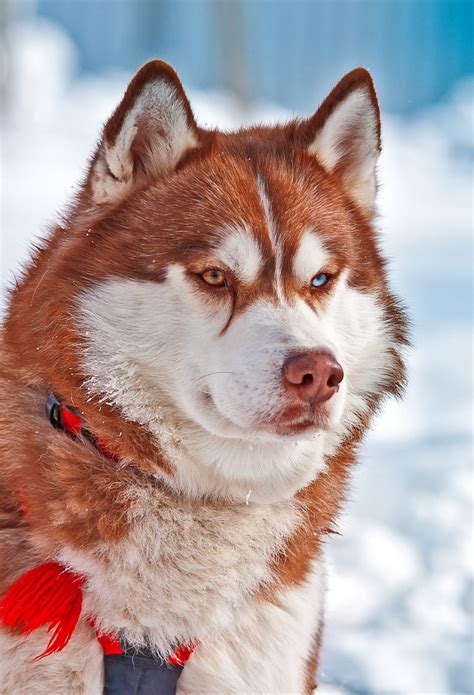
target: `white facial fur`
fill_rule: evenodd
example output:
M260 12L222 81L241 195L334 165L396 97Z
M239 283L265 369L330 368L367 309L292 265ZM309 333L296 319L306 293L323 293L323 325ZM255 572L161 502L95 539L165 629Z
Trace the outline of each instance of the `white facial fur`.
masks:
M88 390L119 406L126 417L140 422L154 432L175 469L174 484L193 495L214 493L232 498L271 501L290 496L324 470L324 460L367 407L367 398L383 385L391 362L387 350L394 341L376 296L349 287L343 272L323 310L316 313L299 297L289 304L258 299L233 319L223 334L231 309L230 302L209 300L189 280L180 264L169 265L166 279L160 283L110 279L81 297L79 315L87 340L83 364L90 377L86 383ZM329 401L329 423L325 431L313 431L290 437L277 436L270 422L284 406L286 397L281 378L282 365L288 354L315 349L331 351L344 369L345 378L338 393ZM318 271L326 253L314 233L303 235L301 247L295 258L295 274L306 273L306 253L312 249L316 261L311 273ZM243 272L256 271L256 248L251 241L244 245L244 257L253 259ZM230 234L227 250L244 231Z
M301 240L293 261L293 273L295 277L302 285L308 283L312 277L320 271L325 270L329 260L330 256L317 234L311 231L306 231L302 236Z
M248 229L227 229L223 231L223 240L221 246L216 249L216 257L236 275L238 279L245 283L250 284L256 280L262 268L264 259L261 250L257 241Z
M282 269L283 255L280 240L277 233L276 226L270 201L267 194L265 182L261 176L257 176L257 189L259 194L265 217L266 224L275 260L274 288L277 297L283 304L285 300L282 283Z

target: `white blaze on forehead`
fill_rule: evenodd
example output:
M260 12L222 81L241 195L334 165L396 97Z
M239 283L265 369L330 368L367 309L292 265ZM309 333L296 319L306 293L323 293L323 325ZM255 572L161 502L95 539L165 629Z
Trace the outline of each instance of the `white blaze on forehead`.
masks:
M267 228L275 259L275 272L274 285L277 296L281 302L285 302L285 298L283 290L282 279L282 274L283 254L281 244L277 234L275 221L273 216L269 199L266 190L265 183L261 175L257 175L257 187L264 211Z
M223 261L243 282L250 283L256 280L263 266L263 254L257 241L250 231L244 228L232 229L226 232L222 244L216 250L217 257Z
M310 231L306 231L302 236L293 260L293 273L296 279L303 284L309 282L313 276L324 269L328 262L330 257L328 251L324 248L321 238L314 232Z

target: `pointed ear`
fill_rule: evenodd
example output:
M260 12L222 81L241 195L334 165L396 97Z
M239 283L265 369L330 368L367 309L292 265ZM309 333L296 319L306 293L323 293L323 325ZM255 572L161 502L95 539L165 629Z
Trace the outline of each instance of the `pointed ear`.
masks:
M315 114L306 124L306 140L309 152L315 155L326 170L339 176L346 192L359 207L369 216L373 216L376 191L376 164L381 147L380 128L380 112L372 79L368 71L362 68L357 68L344 76L332 91Z
M174 70L164 62L156 60L145 64L134 77L128 87L122 101L104 128L102 141L92 164L90 180L93 201L98 204L114 202L122 197L136 184L171 171L186 152L198 144L198 131L191 108L182 86Z

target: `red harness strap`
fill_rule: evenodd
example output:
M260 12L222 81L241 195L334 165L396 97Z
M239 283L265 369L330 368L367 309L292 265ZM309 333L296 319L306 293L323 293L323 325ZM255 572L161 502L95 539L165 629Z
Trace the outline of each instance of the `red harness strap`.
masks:
M46 402L45 409L46 415L53 427L63 430L73 438L84 437L103 454L108 458L116 462L120 459L117 453L110 444L101 438L92 434L83 424L81 416L72 408L61 403L54 394L49 394Z
M41 627L47 627L51 635L46 649L35 660L43 658L53 653L62 651L70 640L80 617L82 606L82 587L87 579L54 562L47 562L31 569L19 578L0 599L0 622L18 633L27 635ZM46 414L52 425L63 430L73 438L85 437L102 453L116 462L118 457L109 445L91 434L83 425L81 417L72 409L63 404L51 393L46 401ZM125 653L116 635L100 633L95 626L93 619L89 617L89 622L96 631L97 637L105 655L120 654ZM170 665L183 666L192 653L195 645L180 645L167 660ZM22 494L18 493L20 504L26 517L29 513L28 505Z
M117 638L109 634L102 634L97 631L97 638L102 647L104 655L120 655L124 653L124 651L120 642ZM194 650L194 646L179 645L176 649L168 658L167 660L170 665L183 666L187 661Z

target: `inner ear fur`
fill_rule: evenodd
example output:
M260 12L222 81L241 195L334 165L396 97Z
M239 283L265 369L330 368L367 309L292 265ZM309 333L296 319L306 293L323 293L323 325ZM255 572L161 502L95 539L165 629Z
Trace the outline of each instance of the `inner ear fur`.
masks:
M373 216L376 191L376 164L381 148L381 134L380 111L373 81L368 71L363 68L356 68L344 76L326 98L318 110L303 126L303 138L308 152L314 155L327 171L339 177L343 187L349 196L368 217Z
M120 104L104 127L102 139L92 165L91 177L92 199L97 204L113 202L127 194L132 186L147 179L163 175L173 170L188 150L198 145L198 131L192 110L181 83L175 71L163 61L155 60L144 65L132 79Z

